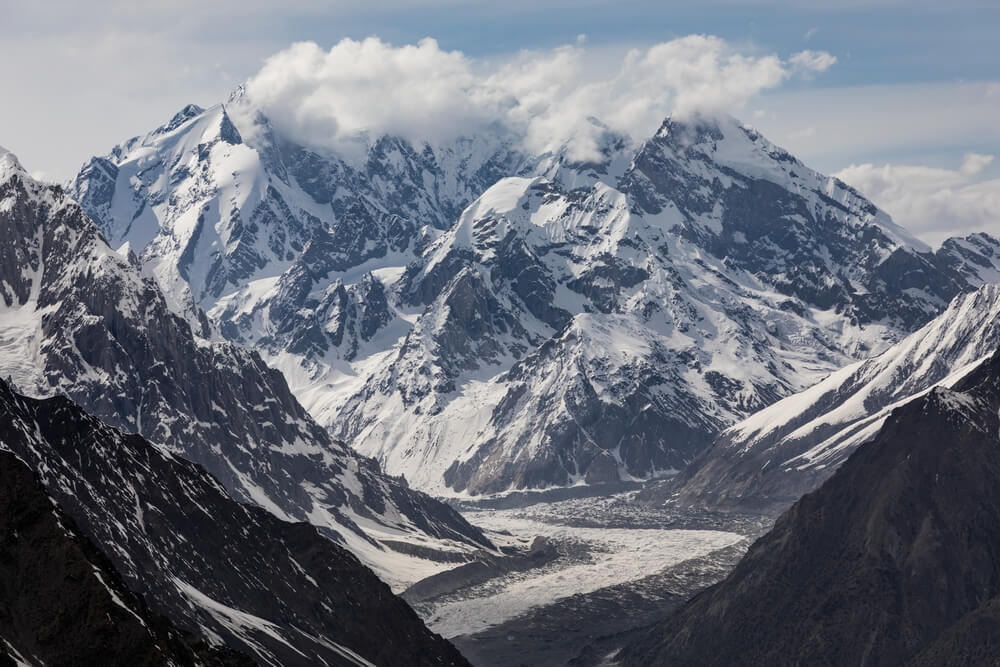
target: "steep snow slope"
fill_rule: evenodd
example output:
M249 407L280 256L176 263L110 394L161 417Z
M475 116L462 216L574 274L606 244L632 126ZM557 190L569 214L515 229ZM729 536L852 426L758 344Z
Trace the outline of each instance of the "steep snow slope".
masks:
M722 433L691 476L680 488L679 499L686 503L734 505L782 505L817 487L862 443L873 438L893 409L936 386L951 386L1000 346L1000 285L985 285L975 292L956 297L944 313L879 356L847 366L807 390L768 407Z
M558 181L581 185L618 177L627 165L625 138L606 132L601 145L605 160L586 164L568 162L562 153L529 157L517 148L515 138L499 132L458 140L446 146L416 146L391 136L373 140L364 159L319 153L280 137L240 90L225 104L204 110L191 104L158 129L117 146L107 156L90 159L68 189L115 247L126 244L138 253L144 272L158 280L173 310L190 321L203 336L213 336L211 325L199 321L193 301L213 311L227 338L260 350L271 364L284 372L296 394L312 411L314 401L355 391L365 361L391 348L408 329L416 312L399 312L378 298L366 300L360 330L354 313L369 292L382 293L440 232L451 225L465 206L499 178L524 172L541 172Z
M227 103L207 110L191 105L179 112L171 121L143 137L136 137L113 149L108 156L91 159L71 185L71 192L114 245L130 242L173 300L189 287L199 305L212 306L219 297L258 279L276 277L292 264L315 233L324 233L334 224L350 227L354 254L342 258L341 269L361 263L368 256L383 256L386 248L376 242L387 216L403 217L422 226L446 228L465 204L499 177L517 171L522 157L501 137L478 137L442 147L420 149L388 136L375 142L361 165L335 156L323 156L276 136L268 122L238 91Z
M150 616L125 586L143 596L151 608L180 627L202 635L213 644L234 647L263 665L416 665L466 665L455 649L425 628L414 612L354 556L323 537L312 525L285 523L262 509L236 503L205 470L136 435L126 435L88 415L62 396L38 401L16 395L0 381L0 443L38 474L54 504L74 519L74 525L105 553L114 570L101 559L93 559L113 596L145 625ZM104 619L79 616L75 627L63 627L67 633L83 632ZM53 619L62 620L59 612L28 630L45 632ZM29 579L15 585L43 590L47 582ZM72 655L50 664L79 664L83 655ZM35 573L42 580L59 572ZM128 648L125 631L119 646ZM136 655L133 664L146 663Z
M21 391L34 396L67 395L113 425L139 433L206 467L238 500L259 504L282 519L313 522L399 586L421 575L416 565L434 565L393 552L388 545L406 541L434 550L468 552L489 544L451 508L409 489L402 481L383 474L374 462L355 453L316 424L290 393L281 374L266 366L257 354L227 343L211 343L194 335L187 322L171 312L156 282L141 275L135 255L124 257L112 250L83 211L58 188L33 182L10 155L0 158L0 234L7 242L0 247L0 377L9 377Z
M225 337L259 350L321 424L420 488L440 493L478 493L655 475L685 467L721 429L786 395L802 390L843 365L880 352L941 311L956 293L986 281L989 245L933 253L847 185L814 172L755 132L728 118L670 119L644 144L606 133L600 163L572 164L561 155L525 156L512 136L483 136L448 147L414 146L387 136L372 142L364 165L333 155L320 156L277 135L244 95L223 107L184 112L158 132L133 140L84 168L71 190L117 242L129 240L129 220L140 210L153 210L154 239L139 249L146 271L160 277L185 265L187 247L224 280L189 278L194 293ZM267 182L291 213L247 223L257 209L218 185L235 173L227 160L245 150L257 157L242 182ZM174 223L208 204L207 234L223 234L204 251L180 240ZM100 186L101 159L118 169L111 185ZM245 266L236 260L249 247L255 259ZM278 236L287 232L273 248L261 240ZM171 146L188 146L178 159ZM116 207L129 200L128 215Z

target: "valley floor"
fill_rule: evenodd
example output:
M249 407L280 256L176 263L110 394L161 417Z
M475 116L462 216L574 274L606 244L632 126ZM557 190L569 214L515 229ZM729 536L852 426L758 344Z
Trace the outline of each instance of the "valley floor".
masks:
M763 517L712 514L669 507L651 507L633 503L634 491L497 509L466 505L461 508L467 519L487 531L496 544L524 549L544 544L547 556L538 555L536 566L503 571L447 584L448 575L438 576L436 595L425 590L423 595L404 595L433 630L452 640L476 666L562 664L577 658L584 664L613 650L615 636L653 622L703 588L726 576L756 536L768 528L770 520Z

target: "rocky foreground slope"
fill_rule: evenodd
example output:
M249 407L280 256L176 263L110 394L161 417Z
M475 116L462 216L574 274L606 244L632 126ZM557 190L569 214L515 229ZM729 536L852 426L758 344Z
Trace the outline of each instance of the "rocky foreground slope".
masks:
M9 574L0 593L0 635L24 656L60 655L79 665L82 657L120 648L122 664L165 664L174 652L183 664L192 664L200 653L214 655L204 645L193 642L147 612L145 608L215 645L230 646L261 665L458 665L467 664L450 644L427 629L413 611L352 554L330 541L307 523L285 523L261 508L239 504L205 470L136 435L125 434L88 415L64 397L37 400L17 395L0 381L0 481L0 497L24 515L3 515L10 524L2 560ZM73 519L64 530L57 524L63 513Z
M80 531L74 522L55 504L36 475L12 451L0 450L0 581L0 661L6 656L5 664L96 664L119 665L156 664L232 666L256 664L248 658L231 651L213 649L204 639L181 631L148 609L142 598L129 590L109 560Z

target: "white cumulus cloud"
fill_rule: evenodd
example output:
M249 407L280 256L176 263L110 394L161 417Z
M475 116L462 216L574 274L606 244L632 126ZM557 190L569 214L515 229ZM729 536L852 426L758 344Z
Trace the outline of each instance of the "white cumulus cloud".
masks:
M437 140L450 133L452 128L475 128L489 122L495 105L501 102L472 72L471 62L461 53L442 51L434 39L424 39L417 44L395 48L373 37L362 41L345 39L326 52L313 42L297 43L269 58L262 69L247 84L248 93L275 124L309 143L334 145L366 131Z
M858 189L891 215L895 221L933 245L937 245L949 237L983 231L1000 237L1000 179L976 180L993 162L993 156L967 152L959 169L953 170L922 166L874 165L869 163L850 166L834 175Z
M544 152L567 144L575 158L593 158L598 130L591 120L595 118L611 129L640 139L652 133L668 113L725 112L736 110L762 91L773 88L802 70L824 71L837 60L824 52L807 51L794 55L786 62L774 54L745 53L716 36L691 35L640 50L631 49L610 65L605 53L600 58L588 51L585 40L547 51L525 51L500 61L481 61L457 51L444 51L435 40L427 38L414 45L394 46L374 37L359 41L345 39L326 51L313 42L298 43L268 58L260 71L247 82L248 97L280 128L305 144L348 151L366 137L394 134L415 141L440 142L499 126L517 133L531 151Z

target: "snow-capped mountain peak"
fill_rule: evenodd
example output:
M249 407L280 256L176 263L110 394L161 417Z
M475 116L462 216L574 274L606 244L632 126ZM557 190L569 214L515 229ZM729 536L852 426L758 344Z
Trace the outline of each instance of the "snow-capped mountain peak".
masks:
M13 170L17 170L23 172L23 168L16 156L11 152L2 146L0 146L0 168L5 172ZM3 178L7 178L4 174Z
M931 248L894 222L887 214L873 205L854 189L835 178L826 176L813 170L783 149L774 144L753 128L728 115L695 115L683 118L668 117L644 149L673 164L681 164L706 180L717 178L724 183L732 177L767 181L790 191L814 193L829 198L854 213L856 223L876 225L897 245L922 253L930 252Z

